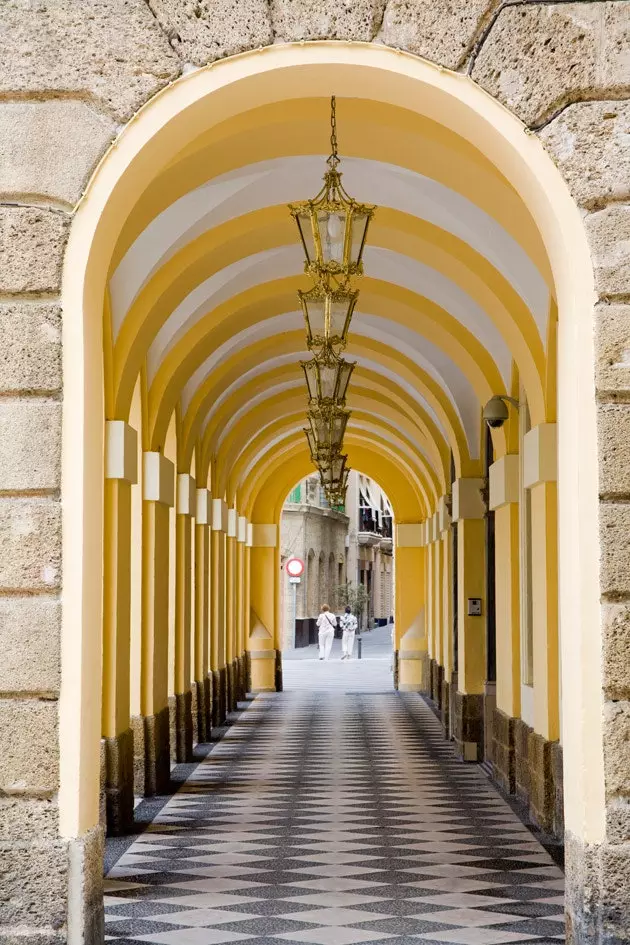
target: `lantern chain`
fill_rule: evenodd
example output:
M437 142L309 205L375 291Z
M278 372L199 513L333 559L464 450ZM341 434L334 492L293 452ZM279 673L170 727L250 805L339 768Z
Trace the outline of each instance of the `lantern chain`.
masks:
M333 94L331 97L331 135L330 139L331 149L331 153L327 161L329 166L334 169L340 163L338 155L337 129L336 124L336 98Z

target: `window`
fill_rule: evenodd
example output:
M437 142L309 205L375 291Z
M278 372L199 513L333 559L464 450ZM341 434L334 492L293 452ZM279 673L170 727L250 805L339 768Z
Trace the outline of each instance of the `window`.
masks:
M293 503L301 503L301 484L298 484L290 493L288 498L288 502Z

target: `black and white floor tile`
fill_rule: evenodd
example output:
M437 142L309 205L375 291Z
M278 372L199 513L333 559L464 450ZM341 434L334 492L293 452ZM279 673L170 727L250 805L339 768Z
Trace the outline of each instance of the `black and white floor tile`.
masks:
M499 945L512 942L563 943L563 873L477 767L457 762L432 713L416 695L331 691L293 691L255 698L154 819L110 868L106 881L106 939L117 945L140 941L165 945L219 945L240 941L260 945L439 945Z

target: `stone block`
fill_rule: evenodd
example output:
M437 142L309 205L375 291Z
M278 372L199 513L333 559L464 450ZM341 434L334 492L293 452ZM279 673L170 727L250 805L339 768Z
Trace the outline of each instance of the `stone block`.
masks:
M2 342L0 349L0 393L51 393L60 390L62 379L61 356L61 309L57 305L41 302L14 302L0 303L0 335Z
M58 292L60 288L63 256L69 228L69 216L61 211L32 207L10 206L0 206L0 293L15 294L31 292Z
M630 304L600 302L595 308L596 380L596 386L599 397L613 400L619 393L626 398L630 393Z
M168 793L170 786L170 749L169 726L169 709L167 705L153 716L135 716L131 719L133 735L134 753L134 785L136 794L148 796Z
M630 65L622 50L629 28L626 2L618 2L538 4L534 2L504 6L476 58L471 76L486 90L509 108L527 124L537 126L569 103L582 99L617 97L630 88Z
M614 205L588 215L585 220L586 231L590 243L596 290L601 296L610 297L627 294L630 283L630 205Z
M192 694L190 690L189 691L169 697L169 708L170 757L173 763L186 763L192 761L193 739Z
M73 207L80 196L97 162L116 133L116 125L110 118L98 114L84 102L65 100L36 102L0 102L0 193L18 199L22 202L45 201L61 202Z
M60 587L61 571L61 505L49 499L16 499L0 498L0 588L12 590L52 590Z
M99 826L95 826L78 838L71 840L69 844L69 854L72 873L71 889L73 894L68 904L68 924L76 934L78 941L85 943L99 943L104 941L103 865L104 849L103 829Z
M19 597L0 597L0 652L2 656L0 663L0 692L58 693L60 681L60 641L61 607L60 601L39 596Z
M0 792L19 791L46 793L56 791L58 786L58 705L56 701L5 699L0 699Z
M561 842L563 842L565 826L564 825L564 789L563 766L563 749L559 742L553 742L551 745L550 754L551 774L554 794L553 803L553 817L552 834Z
M533 732L522 719L514 719L514 772L515 794L525 804L529 804L530 788L530 777L529 752L530 736Z
M625 603L602 604L603 671L603 689L606 698L610 700L630 700L630 663L627 656L630 651L630 604Z
M614 844L626 843L630 843L630 802L622 798L617 798L608 802L606 809L606 834L609 841Z
M326 39L370 42L376 36L381 24L386 0L343 0L339 2L332 0L270 0L272 28L276 42L290 42L306 40L322 40Z
M607 798L630 798L630 702L626 701L604 703L604 767L606 792Z
M0 96L5 99L11 95L39 97L46 93L56 93L56 97L73 97L92 100L120 121L128 119L156 92L179 74L181 63L146 3L141 0L103 0L89 5L89 16L82 0L49 0L45 3L25 4L19 0L7 0L3 4L3 55L0 70Z
M20 400L0 400L0 492L52 491L60 488L61 466L61 432L62 412L61 403L45 402L31 398Z
M630 844L589 844L567 832L565 846L567 942L571 945L592 945L598 943L609 945L619 945L627 941L627 919L630 912Z
M463 63L478 32L484 23L488 11L494 8L494 0L444 0L429 2L425 0L389 0L386 7L381 30L378 37L385 44L402 49L454 70Z
M456 691L453 708L453 730L456 753L465 761L480 761L483 757L484 729L484 696L480 694L464 694Z
M151 0L151 8L168 36L172 46L186 62L203 65L219 59L270 44L273 40L268 3L264 0L202 0L196 3L191 0Z
M551 759L551 743L538 734L530 731L528 749L529 783L529 809L532 820L547 834L551 834L553 829L555 794L555 787L552 776Z
M612 601L630 593L630 506L626 504L602 503L600 507L600 587L602 595Z
M59 818L58 806L55 799L37 799L18 796L5 796L0 798L0 844L14 842L18 837L21 844L33 841L41 842L48 839L56 840L58 836Z
M65 930L68 889L68 845L63 841L47 841L29 845L0 843L0 887L2 891L2 925L0 931L3 942L32 941L49 945L66 942ZM16 937L5 938L2 929L8 926Z
M134 775L133 768L134 752L133 731L129 729L113 737L105 738L105 778L106 822L108 834L115 836L125 835L133 824L134 796Z
M601 208L606 202L628 200L630 196L630 150L627 143L630 132L630 103L610 101L606 102L583 102L569 106L537 134L561 172L575 199L580 205L592 209Z

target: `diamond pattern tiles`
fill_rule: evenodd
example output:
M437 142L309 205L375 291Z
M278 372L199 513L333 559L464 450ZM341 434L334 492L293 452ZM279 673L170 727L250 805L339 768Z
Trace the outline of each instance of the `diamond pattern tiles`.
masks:
M563 943L562 873L477 767L457 762L432 713L416 695L310 692L259 696L243 711L224 737L111 869L106 880L106 939L114 943L149 942L165 945L220 945L237 941L260 945L357 945L364 942L374 945L498 945L515 942Z

